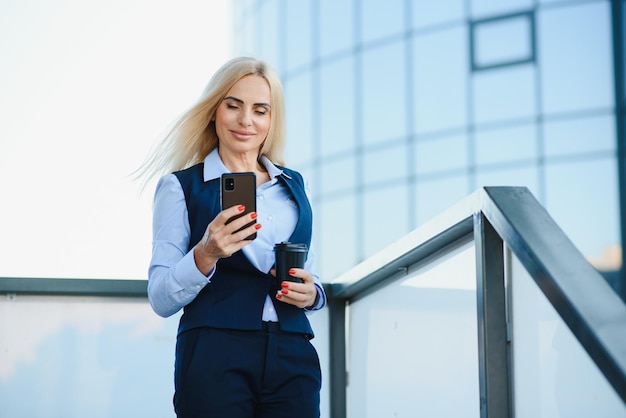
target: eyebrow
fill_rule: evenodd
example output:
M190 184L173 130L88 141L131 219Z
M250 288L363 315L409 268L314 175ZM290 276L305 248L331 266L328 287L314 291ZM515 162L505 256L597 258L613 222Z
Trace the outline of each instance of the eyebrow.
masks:
M232 96L228 96L223 99L225 100L232 100L237 102L241 104L244 104L244 101L238 98ZM266 107L271 108L270 104L262 102L258 103L255 103L252 105L257 106L262 106Z

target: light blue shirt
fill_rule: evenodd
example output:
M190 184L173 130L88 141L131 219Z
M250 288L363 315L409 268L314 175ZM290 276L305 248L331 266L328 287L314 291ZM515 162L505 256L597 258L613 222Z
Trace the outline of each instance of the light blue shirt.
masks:
M186 203L182 186L174 174L162 176L157 185L154 198L153 221L153 249L149 270L148 295L150 303L154 311L161 316L169 317L191 302L205 286L209 285L215 268L206 276L199 271L194 260L193 251L187 251L191 234ZM285 187L277 179L283 172L264 156L260 160L269 173L270 180L257 188L256 194L258 221L263 227L257 231L257 238L247 245L242 250L254 267L263 272L269 272L275 262L274 245L288 240L295 228L298 215L298 208ZM204 182L215 179L230 171L223 164L216 149L204 159ZM313 275L319 296L318 304L306 312L322 309L326 303L326 297L320 280L314 269L315 259L315 252L310 250L304 268ZM275 301L268 295L265 301L262 317L264 321L279 321L274 306Z

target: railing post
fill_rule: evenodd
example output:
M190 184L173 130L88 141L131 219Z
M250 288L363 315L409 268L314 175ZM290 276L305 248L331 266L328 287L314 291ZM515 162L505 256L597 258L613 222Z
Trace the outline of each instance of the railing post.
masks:
M327 291L328 297L329 321L329 363L330 413L331 418L347 418L347 387L346 346L346 299L342 297L333 297L332 286Z
M479 212L474 215L474 234L476 249L477 302L480 408L480 418L494 418L513 417L510 381L507 329L507 312L504 273L504 262L503 241L483 214Z

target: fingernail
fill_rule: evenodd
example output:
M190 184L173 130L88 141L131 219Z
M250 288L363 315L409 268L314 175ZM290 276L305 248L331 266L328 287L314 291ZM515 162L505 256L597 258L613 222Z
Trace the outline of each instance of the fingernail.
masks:
M256 219L258 215L256 214L258 213L254 212L250 214L251 219Z
M286 288L290 285L289 284L284 282L280 285L284 288Z
M282 295L280 294L278 294L276 295L277 299L281 299L282 297Z
M288 294L289 291L287 289L283 289L282 288L281 293L285 295Z
M256 224L255 227L256 230L258 230L263 226L260 224Z
M291 275L294 275L296 273L295 269L290 269L288 273Z
M238 211L241 212L243 212L245 210L245 206L243 205L239 205L238 207Z

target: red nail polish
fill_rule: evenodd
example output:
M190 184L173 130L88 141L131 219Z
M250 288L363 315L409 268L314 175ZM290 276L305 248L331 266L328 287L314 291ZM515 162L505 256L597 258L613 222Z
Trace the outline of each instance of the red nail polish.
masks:
M284 282L280 285L284 288L286 288L290 285L289 284Z
M287 289L283 289L282 288L281 293L286 295L286 293L287 295L289 291Z
M241 212L243 212L245 210L245 206L243 205L239 205L238 207L238 211Z
M280 294L278 294L276 295L277 299L281 299L282 297L282 295Z
M256 230L258 230L262 227L261 224L256 224L255 227Z
M295 269L290 269L288 273L291 275L294 275L296 273Z
M253 213L252 212L250 216L251 218L252 219L256 219L258 215L256 214L258 213L254 212Z

